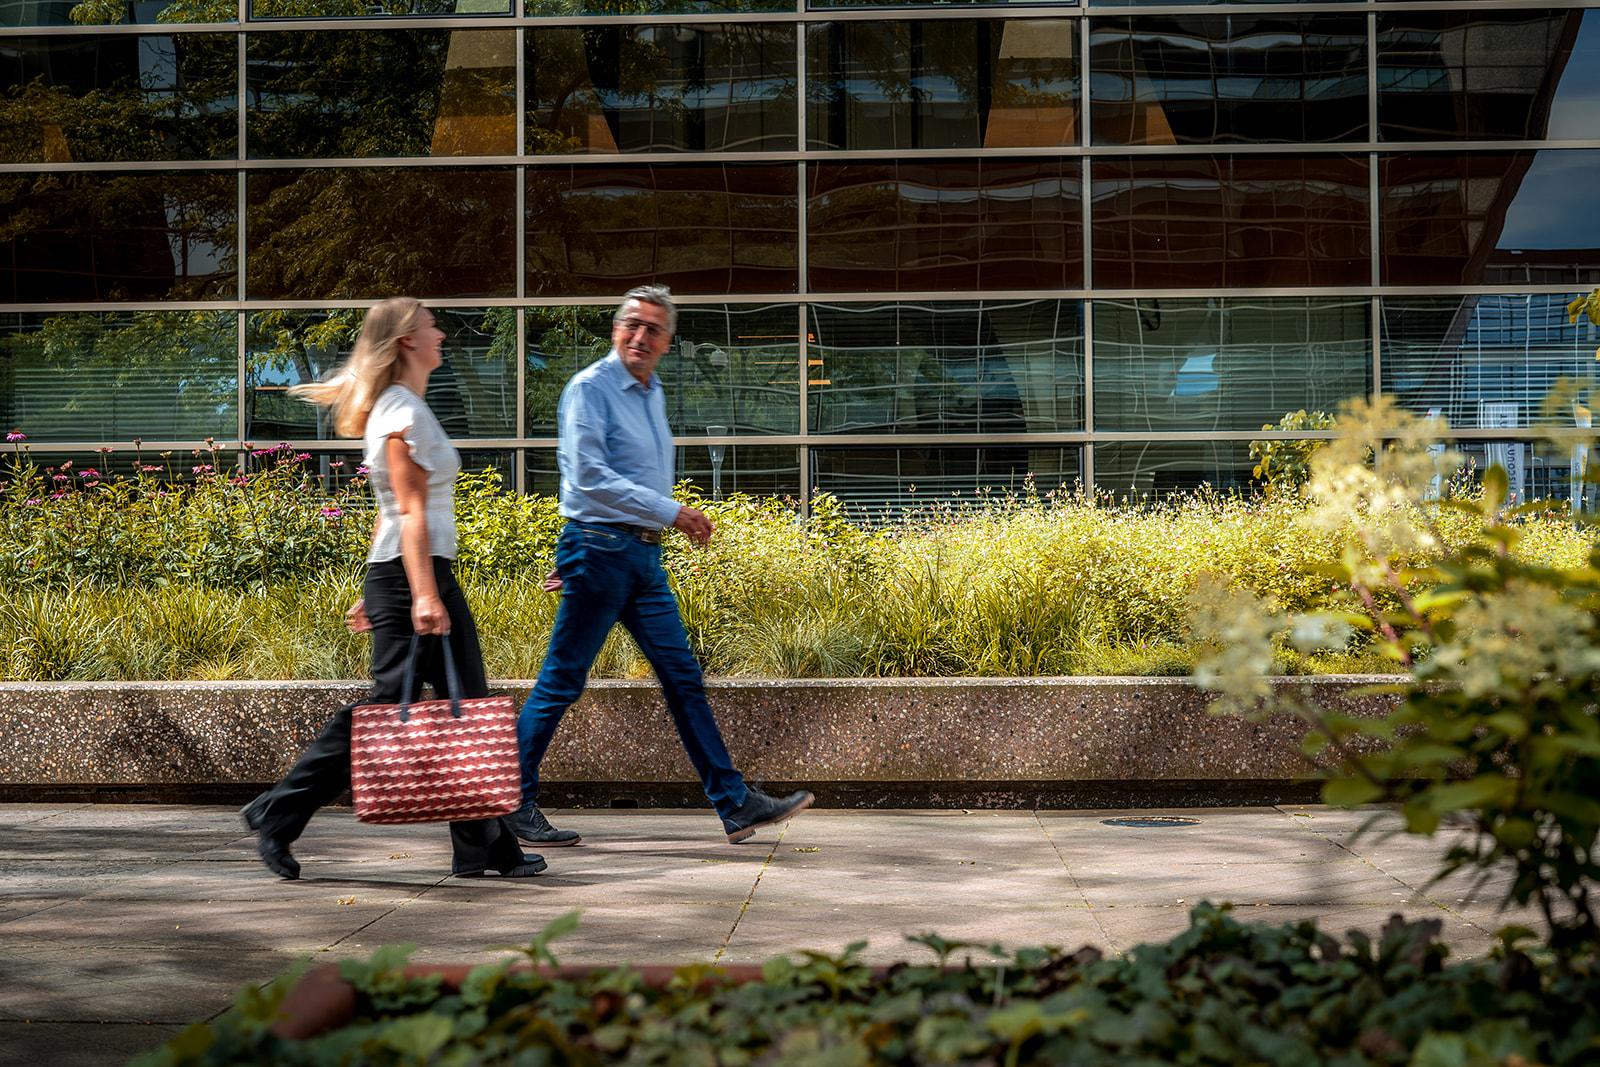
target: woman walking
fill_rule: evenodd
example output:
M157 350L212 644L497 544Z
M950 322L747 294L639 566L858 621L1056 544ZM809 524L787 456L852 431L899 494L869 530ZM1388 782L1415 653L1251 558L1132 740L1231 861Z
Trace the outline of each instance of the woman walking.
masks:
M365 459L378 510L362 597L346 616L352 630L372 632L372 688L367 702L393 704L414 700L418 694L402 692L413 635L433 636L420 642L416 676L443 695L447 686L440 642L449 641L465 698L485 696L487 683L474 620L450 566L457 550L452 486L460 467L459 455L423 399L429 374L440 365L443 336L430 312L413 298L390 298L368 309L350 360L326 381L294 387L290 393L331 410L339 434L365 438ZM241 810L246 825L258 835L258 854L269 869L285 879L298 879L301 867L289 851L315 811L350 786L351 710L338 711L285 777ZM453 875L470 878L494 870L507 877L531 877L547 867L542 857L523 853L506 818L452 822Z

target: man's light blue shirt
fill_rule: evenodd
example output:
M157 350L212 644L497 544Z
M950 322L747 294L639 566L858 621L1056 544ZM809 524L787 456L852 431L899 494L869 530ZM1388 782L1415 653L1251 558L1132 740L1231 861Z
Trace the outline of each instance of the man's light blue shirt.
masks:
M675 453L661 383L653 373L647 386L628 373L615 350L575 375L564 388L558 408L559 435L558 462L561 475L560 514L577 521L662 527L672 525L680 507L672 498Z

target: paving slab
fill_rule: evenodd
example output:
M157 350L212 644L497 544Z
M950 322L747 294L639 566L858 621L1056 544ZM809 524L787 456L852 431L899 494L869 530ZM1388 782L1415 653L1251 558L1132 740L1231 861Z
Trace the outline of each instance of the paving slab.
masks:
M905 936L927 932L976 943L973 959L987 959L987 946L1042 944L1123 952L1184 930L1190 908L1202 900L1233 901L1241 919L1274 923L1316 918L1330 931L1378 930L1391 913L1441 919L1459 957L1487 953L1499 925L1536 918L1524 910L1500 913L1505 877L1475 887L1467 877L1429 885L1441 851L1459 831L1447 830L1431 839L1358 832L1370 815L1309 806L1168 811L1195 824L1146 829L1107 825L1104 820L1141 811L813 811L731 847L710 811L551 810L555 824L581 832L582 846L543 850L551 868L533 880L451 879L447 834L438 826L367 827L339 808L319 814L295 849L306 877L290 884L269 875L229 807L0 804L0 1064L114 1063L226 1008L241 985L266 982L300 961L364 956L382 944L414 942L418 961L489 961L571 909L581 911L580 930L553 946L563 961L589 964L751 962L804 949L835 951L862 940L871 962L926 958Z

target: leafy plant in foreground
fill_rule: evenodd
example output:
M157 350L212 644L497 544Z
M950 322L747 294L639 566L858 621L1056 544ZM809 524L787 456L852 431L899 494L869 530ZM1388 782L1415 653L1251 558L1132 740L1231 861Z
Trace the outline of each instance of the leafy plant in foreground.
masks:
M1381 402L1355 404L1342 421L1340 438L1312 457L1308 522L1344 531L1339 553L1328 569L1340 592L1328 609L1292 614L1236 588L1216 585L1196 597L1196 630L1214 643L1195 675L1202 684L1225 692L1219 708L1255 715L1275 710L1295 712L1309 721L1308 754L1331 754L1342 776L1325 784L1325 800L1346 806L1381 801L1399 805L1409 832L1433 834L1447 818L1468 826L1472 835L1447 851L1440 878L1465 868L1512 871L1506 902L1538 907L1547 924L1551 947L1563 955L1593 953L1600 941L1591 889L1600 873L1600 626L1600 545L1574 566L1533 563L1515 551L1530 521L1549 505L1508 508L1505 470L1491 467L1480 499L1429 500L1429 486L1455 463L1433 440L1434 428ZM1274 689L1266 680L1275 641L1306 649L1339 645L1362 633L1405 674L1398 711L1380 720L1355 718L1320 707L1302 693ZM1440 520L1449 513L1469 520L1447 532Z
M875 969L861 963L859 943L836 955L812 951L770 960L756 982L733 983L714 966L686 966L660 986L627 967L597 969L575 979L504 962L476 967L457 990L443 987L436 976L410 977L402 969L407 949L383 948L367 963L345 963L341 975L357 989L357 1014L347 1026L308 1040L283 1040L270 1031L283 993L245 990L230 1013L186 1031L140 1062L143 1067L206 1067L250 1063L297 1065L660 1063L722 1065L1066 1064L1307 1065L1593 1063L1600 1047L1600 1017L1572 1007L1600 999L1600 981L1593 972L1545 969L1513 948L1496 960L1447 965L1436 922L1390 921L1376 942L1354 931L1341 942L1307 922L1281 927L1244 926L1224 911L1204 904L1193 910L1190 929L1165 944L1140 945L1123 958L1106 958L1090 947L1069 954L1052 948L1001 949L927 936L911 939L934 950L936 963ZM551 964L549 930L521 953L523 964ZM995 964L973 964L973 952L999 957Z

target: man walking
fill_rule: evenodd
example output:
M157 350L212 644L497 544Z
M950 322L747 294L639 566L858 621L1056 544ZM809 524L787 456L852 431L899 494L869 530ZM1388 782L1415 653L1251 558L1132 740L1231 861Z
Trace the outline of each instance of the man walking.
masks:
M653 372L675 334L676 310L668 287L644 286L631 290L614 316L611 352L570 379L559 403L560 512L567 520L557 544L556 569L562 597L541 673L518 717L524 805L511 821L520 839L548 846L577 844L578 834L553 828L536 806L538 767L563 715L582 693L590 667L614 624L621 621L650 663L662 686L674 725L732 844L747 839L757 830L808 808L815 798L804 790L776 799L747 784L731 761L705 695L701 669L688 644L677 605L659 558L663 527L676 527L698 545L709 543L714 526L701 510L673 502L674 450L661 383Z

